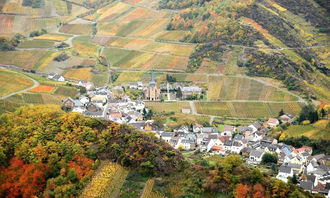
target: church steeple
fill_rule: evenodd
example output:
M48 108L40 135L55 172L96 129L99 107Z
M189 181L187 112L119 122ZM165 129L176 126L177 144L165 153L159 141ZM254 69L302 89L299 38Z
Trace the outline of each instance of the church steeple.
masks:
M155 84L154 75L154 74L155 73L151 72L151 77L149 85L152 87L155 86L156 82Z

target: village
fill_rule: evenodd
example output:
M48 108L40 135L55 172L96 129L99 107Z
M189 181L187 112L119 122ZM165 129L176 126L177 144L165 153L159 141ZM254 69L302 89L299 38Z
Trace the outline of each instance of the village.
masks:
M93 83L81 80L78 85L87 89L87 94L76 99L68 98L62 102L64 110L81 113L86 116L110 120L122 124L128 124L133 126L138 130L154 133L155 136L165 141L176 149L188 152L198 152L208 155L212 155L225 156L234 154L242 156L248 165L253 166L257 166L261 164L266 156L275 156L276 159L271 168L279 171L275 177L285 182L290 182L294 178L299 186L307 191L314 193L319 193L329 196L330 190L330 167L326 165L330 162L330 156L323 154L313 155L313 147L305 146L298 148L282 143L268 135L271 130L277 127L281 124L285 124L289 125L295 121L295 117L285 113L277 118L270 118L263 122L254 122L247 126L238 126L225 125L222 130L215 126L204 126L198 123L187 125L183 125L174 129L169 129L165 124L163 127L155 126L154 121L148 114L151 110L147 108L145 101L162 101L161 89L157 87L153 74L151 74L149 85L146 86L141 82L132 83L125 89L138 90L142 92L145 96L134 100L127 96L124 91L125 87L120 86L116 86L110 89L106 87L94 87ZM172 100L171 95L179 95L168 92L170 86L176 86L176 90L180 90L180 97L183 99L198 99L202 94L202 89L198 87L180 87L180 84L170 84L164 85L167 99ZM49 78L55 80L65 80L58 76L50 76ZM182 109L183 112L189 114L190 111Z

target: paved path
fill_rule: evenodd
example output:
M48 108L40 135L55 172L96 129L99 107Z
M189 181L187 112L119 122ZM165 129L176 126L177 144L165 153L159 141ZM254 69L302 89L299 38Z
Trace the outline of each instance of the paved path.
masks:
M33 81L34 85L31 86L31 87L18 91L12 93L8 95L1 97L0 96L0 100L3 100L8 98L12 96L17 94L26 92L40 85L39 82L38 82L32 78L28 76L24 75L24 76L32 81Z

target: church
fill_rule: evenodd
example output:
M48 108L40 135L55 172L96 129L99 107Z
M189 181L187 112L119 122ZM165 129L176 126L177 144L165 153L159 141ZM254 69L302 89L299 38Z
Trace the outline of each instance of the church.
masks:
M151 77L148 88L147 89L145 92L145 98L146 100L155 101L159 101L160 99L160 90L157 86L157 85L154 79L154 75L155 74L151 73Z

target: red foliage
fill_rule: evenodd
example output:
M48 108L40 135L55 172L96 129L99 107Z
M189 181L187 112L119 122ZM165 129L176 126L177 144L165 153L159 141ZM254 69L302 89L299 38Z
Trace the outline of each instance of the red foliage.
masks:
M26 164L21 160L16 158L12 158L8 167L2 167L0 170L3 176L3 180L0 186L0 195L8 198L20 197L27 198L35 197L34 196L43 191L46 185L46 177L49 172L47 165L41 163L33 164Z
M69 161L68 165L69 169L75 169L75 170L77 174L78 179L80 179L86 176L92 175L93 174L93 170L91 169L93 164L93 160L90 159L84 156L75 155L74 157L74 161Z
M249 186L242 184L238 184L236 187L236 194L235 198L248 198L249 196L249 195L251 188Z

